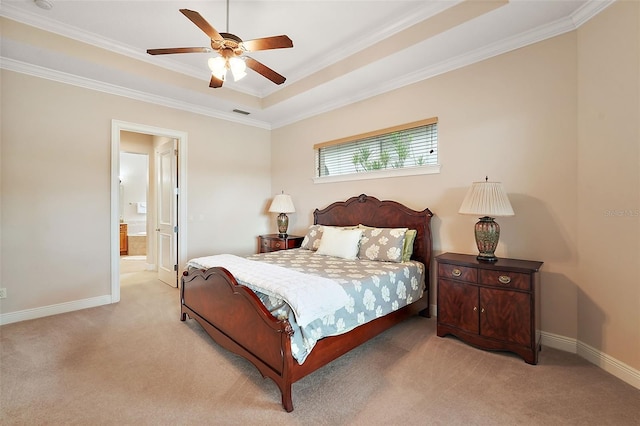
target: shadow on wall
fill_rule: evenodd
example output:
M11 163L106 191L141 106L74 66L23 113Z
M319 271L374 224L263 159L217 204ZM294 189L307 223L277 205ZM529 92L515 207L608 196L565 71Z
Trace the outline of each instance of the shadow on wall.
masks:
M562 338L562 342L550 345L557 348L571 352L575 352L573 340L579 337L578 323L579 309L579 289L577 284L563 273L550 272L545 270L544 263L540 271L540 309L541 313L540 317L540 329L545 332L551 333ZM597 326L602 329L602 322ZM571 344L565 339L572 339Z
M564 262L577 262L576 253L572 250L573 245L568 244L569 237L566 227L556 219L546 203L539 199L527 195L509 193L508 196L514 210L515 216L499 218L495 220L501 225L500 245L508 257L518 257L550 263Z
M603 331L604 325L608 319L605 313L582 289L577 288L577 301L578 323L577 338L578 342L590 346L598 351L606 352L603 348ZM592 362L595 361L588 357L581 348L578 348L578 353Z

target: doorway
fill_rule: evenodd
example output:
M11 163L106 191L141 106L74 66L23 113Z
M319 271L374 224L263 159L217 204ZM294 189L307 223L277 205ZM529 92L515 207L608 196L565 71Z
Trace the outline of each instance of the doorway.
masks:
M121 132L120 166L119 171L120 190L119 194L120 224L121 235L120 254L129 258L144 259L149 266L148 269L153 270L154 251L150 249L149 219L153 219L153 215L148 215L147 208L153 206L153 203L148 203L152 180L150 174L152 170L149 166L149 151L153 149L153 141L150 135L136 134L129 132ZM132 142L135 137L137 144Z
M116 120L112 120L111 187L111 303L119 302L120 298L120 231L122 215L121 211L120 158L123 134L132 133L147 135L158 140L171 140L176 147L175 152L176 158L173 177L175 181L174 192L175 196L173 209L175 213L172 223L174 224L173 249L170 256L174 265L174 272L169 281L172 286L178 287L178 272L184 268L186 261L186 170L187 134L184 132ZM148 264L157 270L159 251L155 248L156 232L155 220L150 209L160 210L155 195L151 190L147 201L136 201L133 208L142 210L146 208L150 218L147 228L147 235L149 243L149 251L153 253ZM166 248L165 257L162 261L167 264ZM150 159L150 167L154 160Z

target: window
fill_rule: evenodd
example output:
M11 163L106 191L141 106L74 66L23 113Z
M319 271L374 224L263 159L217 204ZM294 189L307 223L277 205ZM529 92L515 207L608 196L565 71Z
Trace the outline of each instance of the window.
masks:
M337 180L364 179L378 177L432 173L439 173L437 149L437 118L424 120L355 136L318 144L313 147L316 152L316 181L320 181L337 176Z

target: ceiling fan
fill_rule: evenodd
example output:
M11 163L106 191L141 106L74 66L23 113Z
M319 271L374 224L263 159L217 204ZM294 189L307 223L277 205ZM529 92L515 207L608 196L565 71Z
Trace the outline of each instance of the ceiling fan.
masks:
M284 83L286 78L260 62L246 55L246 52L293 47L293 42L287 35L281 35L244 41L236 35L226 32L220 33L203 18L198 12L187 9L180 9L180 12L184 15L203 31L210 39L211 47L192 47L148 49L147 53L151 55L158 55L184 53L207 53L216 52L220 55L209 59L208 64L212 74L209 86L213 88L221 87L226 78L227 70L231 71L236 82L245 76L247 67L253 70L278 85ZM227 0L227 30L228 32L229 10Z

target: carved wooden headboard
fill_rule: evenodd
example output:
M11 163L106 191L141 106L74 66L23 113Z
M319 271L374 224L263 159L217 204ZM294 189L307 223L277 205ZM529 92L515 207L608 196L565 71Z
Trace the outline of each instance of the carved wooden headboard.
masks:
M358 197L353 197L345 201L336 202L323 209L314 211L314 224L337 226L354 226L360 224L374 227L391 228L404 227L417 230L412 259L423 263L429 272L432 253L432 241L430 221L433 214L428 208L418 211L411 209L397 202L388 200L381 201L374 197L362 194Z

